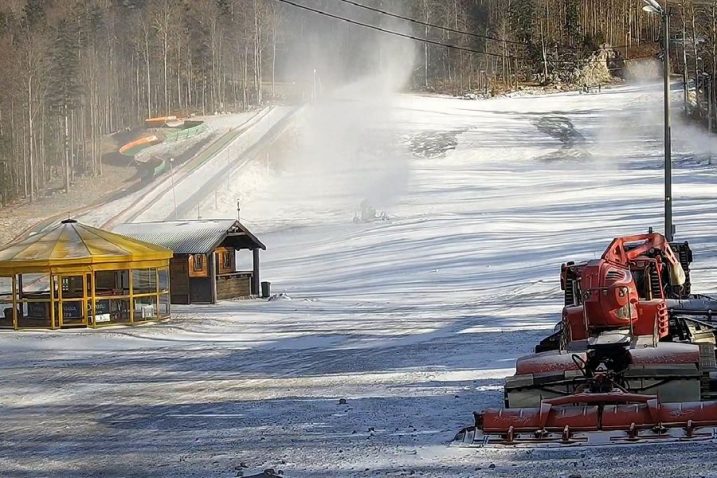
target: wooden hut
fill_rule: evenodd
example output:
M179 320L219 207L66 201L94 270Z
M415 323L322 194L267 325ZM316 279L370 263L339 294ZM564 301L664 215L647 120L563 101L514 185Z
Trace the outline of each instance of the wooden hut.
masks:
M119 225L113 230L124 235L171 249L174 253L170 268L171 282L171 302L175 304L214 303L219 300L257 296L260 292L260 271L259 250L265 250L266 246L244 226L239 221L230 219L218 220L185 220L158 222L130 223ZM252 270L238 270L236 257L238 252L243 250L252 251Z
M169 261L172 256L171 250L78 223L73 220L66 220L54 227L31 236L0 251L0 326L18 329L35 327L44 328L82 327L121 323L130 324L169 317L170 312L169 289Z

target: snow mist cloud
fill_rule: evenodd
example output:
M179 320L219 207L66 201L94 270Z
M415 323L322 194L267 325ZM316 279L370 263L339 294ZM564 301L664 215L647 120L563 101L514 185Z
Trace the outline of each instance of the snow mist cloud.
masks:
M388 208L404 189L408 179L408 154L402 146L395 128L386 128L392 121L393 101L409 80L413 67L416 44L409 40L320 17L308 17L303 28L310 28L310 33L305 33L306 42L296 47L300 50L283 69L287 76L302 78L309 97L309 104L301 113L298 127L296 148L285 153L275 190L275 199L291 202L309 216L313 212L326 217L349 221L362 202L367 201L376 208ZM408 32L407 26L389 18L369 14L348 5L341 9L335 9L337 14L392 30Z
M622 158L636 158L643 153L643 146L639 141L663 143L664 133L664 105L662 73L661 63L655 60L647 60L633 63L627 71L627 83L640 91L643 99L642 108L622 109L607 117L600 129L597 138L603 158L608 158L601 162L601 167L619 167ZM697 124L687 121L683 114L684 104L684 95L681 81L675 81L674 76L671 88L671 111L673 158L678 169L681 161L709 161L717 152L717 139ZM655 159L654 168L662 167L662 151ZM694 90L689 95L690 101L694 102Z

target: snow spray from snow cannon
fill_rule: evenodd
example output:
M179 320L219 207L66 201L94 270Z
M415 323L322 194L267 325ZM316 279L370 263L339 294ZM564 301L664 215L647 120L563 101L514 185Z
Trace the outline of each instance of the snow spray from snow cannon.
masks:
M297 84L304 85L307 104L296 127L295 144L287 153L288 158L274 184L276 191L272 196L277 202L290 203L301 209L306 220L319 222L331 217L344 217L347 224L360 201L367 200L380 211L395 204L407 188L410 169L410 154L400 131L385 127L398 113L399 95L411 78L417 53L416 44L403 38L363 29L336 29L323 18L308 13L305 23L287 28L302 28L296 36L302 40L288 46L290 53L283 56L284 63L279 69L298 79ZM378 22L382 27L401 32L410 33L411 28L399 20L384 16ZM336 13L356 14L350 5L336 5ZM346 55L344 50L332 46L351 44L351 55Z

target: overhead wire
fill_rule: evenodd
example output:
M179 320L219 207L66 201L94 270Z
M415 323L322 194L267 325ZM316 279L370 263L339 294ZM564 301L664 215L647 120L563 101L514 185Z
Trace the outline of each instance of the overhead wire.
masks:
M337 0L339 1L363 9L413 23L449 32L481 39L489 40L509 44L527 46L531 45L527 42L524 42L499 38L488 35L484 35L435 24L398 14L385 10L360 3L354 0ZM561 48L566 50L579 51L582 49L578 47L562 46ZM613 49L619 49L629 47L629 45L621 45L617 46L612 46Z
M511 55L507 55L485 51L481 51L476 49L419 37L411 34L403 33L351 19L335 14L297 3L291 0L276 0L276 1L323 16L355 25L392 35L424 43L477 54L512 60L528 61L532 61L530 58ZM550 63L574 64L574 61L564 60L550 60ZM528 44L521 43L523 46Z
M289 0L275 0L283 3L324 16L385 33L421 42L458 50L485 55L503 58L507 58L521 60L529 60L526 58L518 57L482 51L475 49L437 41L419 37L409 34L398 32L373 25L350 19L304 5L299 4Z
M413 23L453 33L464 35L476 38L490 40L504 43L522 45L529 45L525 42L497 38L491 36L474 33L456 29L450 27L434 24L398 14L367 5L351 0L338 0L344 3L395 18L407 21Z

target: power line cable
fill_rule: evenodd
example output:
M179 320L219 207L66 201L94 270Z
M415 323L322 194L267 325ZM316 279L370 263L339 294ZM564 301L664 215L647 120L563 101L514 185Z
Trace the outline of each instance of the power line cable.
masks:
M455 29L448 27L430 23L397 14L384 10L350 0L339 0L339 1L361 8L388 16L417 24L450 32L470 36L476 38L502 42L510 44L522 45L527 46L529 43L503 39Z
M468 36L476 38L490 40L503 43L526 46L530 46L531 43L512 40L502 39L488 35L484 35L426 22L413 18L401 15L357 2L353 0L338 0L338 1L371 11L413 23L454 33ZM582 51L581 47L561 46L560 48L564 50ZM629 45L621 45L617 46L611 46L612 49L618 49L627 47Z
M533 61L531 58L494 53L437 41L419 37L409 34L402 33L354 20L307 6L296 3L290 0L275 0L279 2L320 15L384 33L420 42L462 51L500 58L525 61ZM563 64L575 64L577 61L567 60L548 60L552 64L560 63Z
M519 57L488 52L441 42L419 37L413 35L402 33L350 19L344 17L296 3L289 0L276 0L276 1L331 18L367 28L416 41L444 47L452 49L501 58L507 58L517 60L530 61L530 58Z
M421 42L463 51L497 57L503 58L503 55L489 52L481 51L472 48L455 45L418 37L413 35L402 33L350 19L344 17L296 3L289 0L275 0L283 3L324 16L356 25L393 35ZM506 56L506 58L521 60L529 60L526 58L511 56Z

